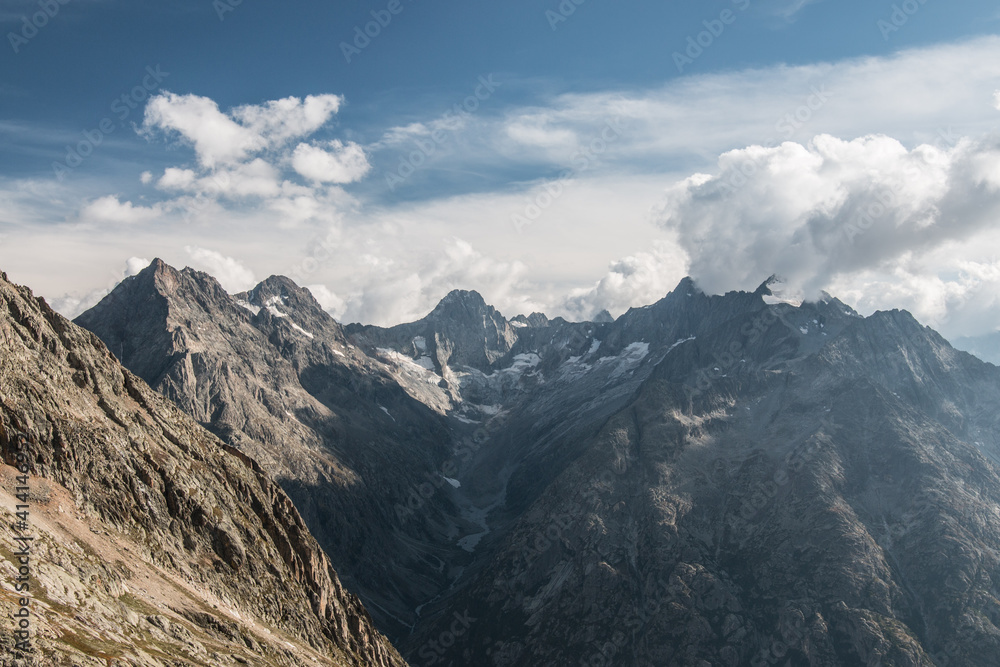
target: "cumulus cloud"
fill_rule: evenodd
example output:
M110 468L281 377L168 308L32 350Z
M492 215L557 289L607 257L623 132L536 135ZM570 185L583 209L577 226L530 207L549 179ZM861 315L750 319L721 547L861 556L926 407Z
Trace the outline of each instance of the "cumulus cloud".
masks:
M279 147L291 140L312 134L326 123L339 109L342 99L335 95L309 96L304 100L294 97L271 101L258 105L244 105L224 114L212 99L191 94L183 95L165 92L151 98L146 107L143 128L148 134L156 130L178 134L194 148L200 164L204 167L211 168L217 165L241 161L256 152Z
M655 243L650 251L637 253L611 263L607 274L592 287L575 290L567 299L558 306L556 312L572 320L589 320L605 309L617 316L632 306L652 303L660 299L676 286L679 281L687 275L688 260L684 252L673 242L662 240Z
M360 180L372 169L362 147L352 142L345 143L335 140L322 146L300 143L292 154L292 165L296 172L310 180L319 183L345 184Z
M166 167L158 176L148 171L140 175L141 184L152 185L167 198L159 204L159 213L168 212L186 223L217 220L228 211L248 216L261 211L277 215L273 225L282 229L310 222L327 222L332 206L353 204L339 186L361 180L371 169L365 150L355 142L300 142L321 129L339 110L344 98L336 95L322 95L274 100L224 111L211 98L164 92L148 102L141 132L148 137L160 132L177 137L194 150L194 162ZM105 218L113 214L112 202L103 202ZM125 209L133 204L117 202Z
M315 284L306 286L321 307L335 318L340 319L344 313L346 304L342 298L332 291L325 284Z
M185 140L193 145L199 161L204 167L213 167L218 163L234 162L247 156L250 152L264 148L263 138L251 129L240 124L222 112L214 101L206 97L194 95L181 95L165 92L150 99L145 110L144 127L148 132L156 129L180 134Z
M150 207L137 206L128 201L124 202L120 201L119 197L114 195L107 195L92 201L83 206L79 216L81 220L89 222L101 222L125 224L130 224L151 221L163 214L163 207L158 205Z
M270 101L260 105L244 105L233 110L232 117L258 136L265 146L273 147L294 139L310 135L324 125L338 112L343 100L339 95L308 96L303 100L293 97Z
M323 282L310 282L310 277L319 275L308 271L293 270L289 275L301 284L306 284L323 307L340 321L368 323L389 326L422 318L452 289L478 290L487 301L508 315L540 309L541 305L526 297L530 291L525 284L526 265L518 261L506 261L485 254L460 238L439 239L432 250L415 253L407 250L411 245L394 233L391 226L382 225L365 231L334 228L321 243L322 251L315 254L327 266L346 269ZM326 286L335 284L335 291Z
M151 264L151 260L144 258L134 257L130 257L126 262L123 278L130 277L136 275Z
M806 145L790 142L771 148L753 146L721 155L717 175L696 175L670 188L658 217L661 224L676 233L680 245L690 256L692 273L707 291L718 292L755 285L774 272L784 277L792 289L813 297L840 275L883 267L912 252L923 252L945 242L964 239L994 224L1000 211L1000 154L995 143L963 141L950 150L921 145L909 151L896 139L878 135L847 141L822 134Z
M195 246L186 246L185 250L188 254L193 267L204 271L214 276L227 292L235 293L251 289L257 284L254 274L238 260L215 251Z

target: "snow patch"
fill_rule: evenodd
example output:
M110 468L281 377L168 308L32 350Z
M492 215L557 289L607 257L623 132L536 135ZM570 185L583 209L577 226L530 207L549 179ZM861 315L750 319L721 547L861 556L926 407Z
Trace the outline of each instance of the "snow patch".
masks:
M254 315L256 315L261 311L260 307L255 306L244 300L236 300L237 305L249 311Z
M540 355L533 353L523 353L514 356L512 365L508 370L515 370L520 371L527 368L533 368L539 365L541 361Z
M444 476L442 476L445 481L449 483L452 487L456 488L460 488L461 484L458 480Z
M314 339L314 335L311 333L305 330L293 322L290 322L291 327L295 330L301 333L310 339Z
M387 415L394 421L396 421L392 415L390 413L386 407L379 405L378 407Z
M762 297L765 304L770 305L787 304L797 308L801 306L802 301L791 298L772 295L766 295Z

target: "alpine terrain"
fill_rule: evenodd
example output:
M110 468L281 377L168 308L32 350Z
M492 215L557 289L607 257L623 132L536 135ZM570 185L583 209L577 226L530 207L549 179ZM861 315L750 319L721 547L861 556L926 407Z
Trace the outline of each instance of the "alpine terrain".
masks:
M422 320L387 328L334 322L309 294L285 278L271 277L246 294L229 295L208 275L153 262L76 321L98 335L123 364L237 451L257 459L288 493L351 590L413 665L993 665L1000 646L1000 369L954 348L903 310L862 316L829 294L814 302L792 303L781 297L773 279L752 291L708 296L689 278L651 306L575 323L537 313L507 319L475 292L454 291Z

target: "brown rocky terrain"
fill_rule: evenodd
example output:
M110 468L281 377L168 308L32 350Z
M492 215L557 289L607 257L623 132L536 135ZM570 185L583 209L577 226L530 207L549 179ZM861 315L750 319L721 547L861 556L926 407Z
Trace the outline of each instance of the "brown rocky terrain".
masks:
M4 580L0 611L8 625L20 603L15 591L17 536L34 535L30 554L31 640L35 652L19 664L56 665L375 665L393 667L406 664L374 626L359 599L343 589L332 566L287 496L250 457L226 445L119 364L99 338L62 318L26 288L14 286L0 273L0 446L5 464L0 470L0 571ZM27 472L27 495L16 499L19 460ZM29 526L19 526L15 514L27 498ZM4 655L12 655L14 635L6 629L2 635Z

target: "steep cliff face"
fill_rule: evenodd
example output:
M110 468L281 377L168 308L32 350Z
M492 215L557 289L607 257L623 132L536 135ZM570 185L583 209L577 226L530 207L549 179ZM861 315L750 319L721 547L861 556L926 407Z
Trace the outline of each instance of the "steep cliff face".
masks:
M394 649L374 628L359 599L344 590L331 564L285 493L249 457L224 444L122 366L97 337L65 320L27 290L10 284L3 274L0 279L0 444L5 464L0 471L0 544L4 553L2 615L9 620L20 603L12 588L18 569L12 559L22 535L33 535L30 584L34 664L234 665L405 665ZM22 465L27 472L28 525L16 526L18 472L11 465ZM135 316L164 309L160 300L137 305ZM11 634L3 632L4 649L13 650ZM169 336L149 339L150 344L168 345ZM145 355L138 342L130 354Z
M460 553L449 536L464 530L447 493L437 493L431 498L416 497L422 511L401 514L421 484L442 483L441 464L452 449L454 436L442 415L406 393L382 362L369 357L345 338L343 331L306 290L279 276L267 279L250 292L229 296L212 277L187 268L179 272L158 260L140 274L123 282L102 302L76 320L99 336L125 365L228 444L255 458L289 495L349 587L361 595L381 627L404 633L412 622L413 610L448 581L439 563L449 549Z

